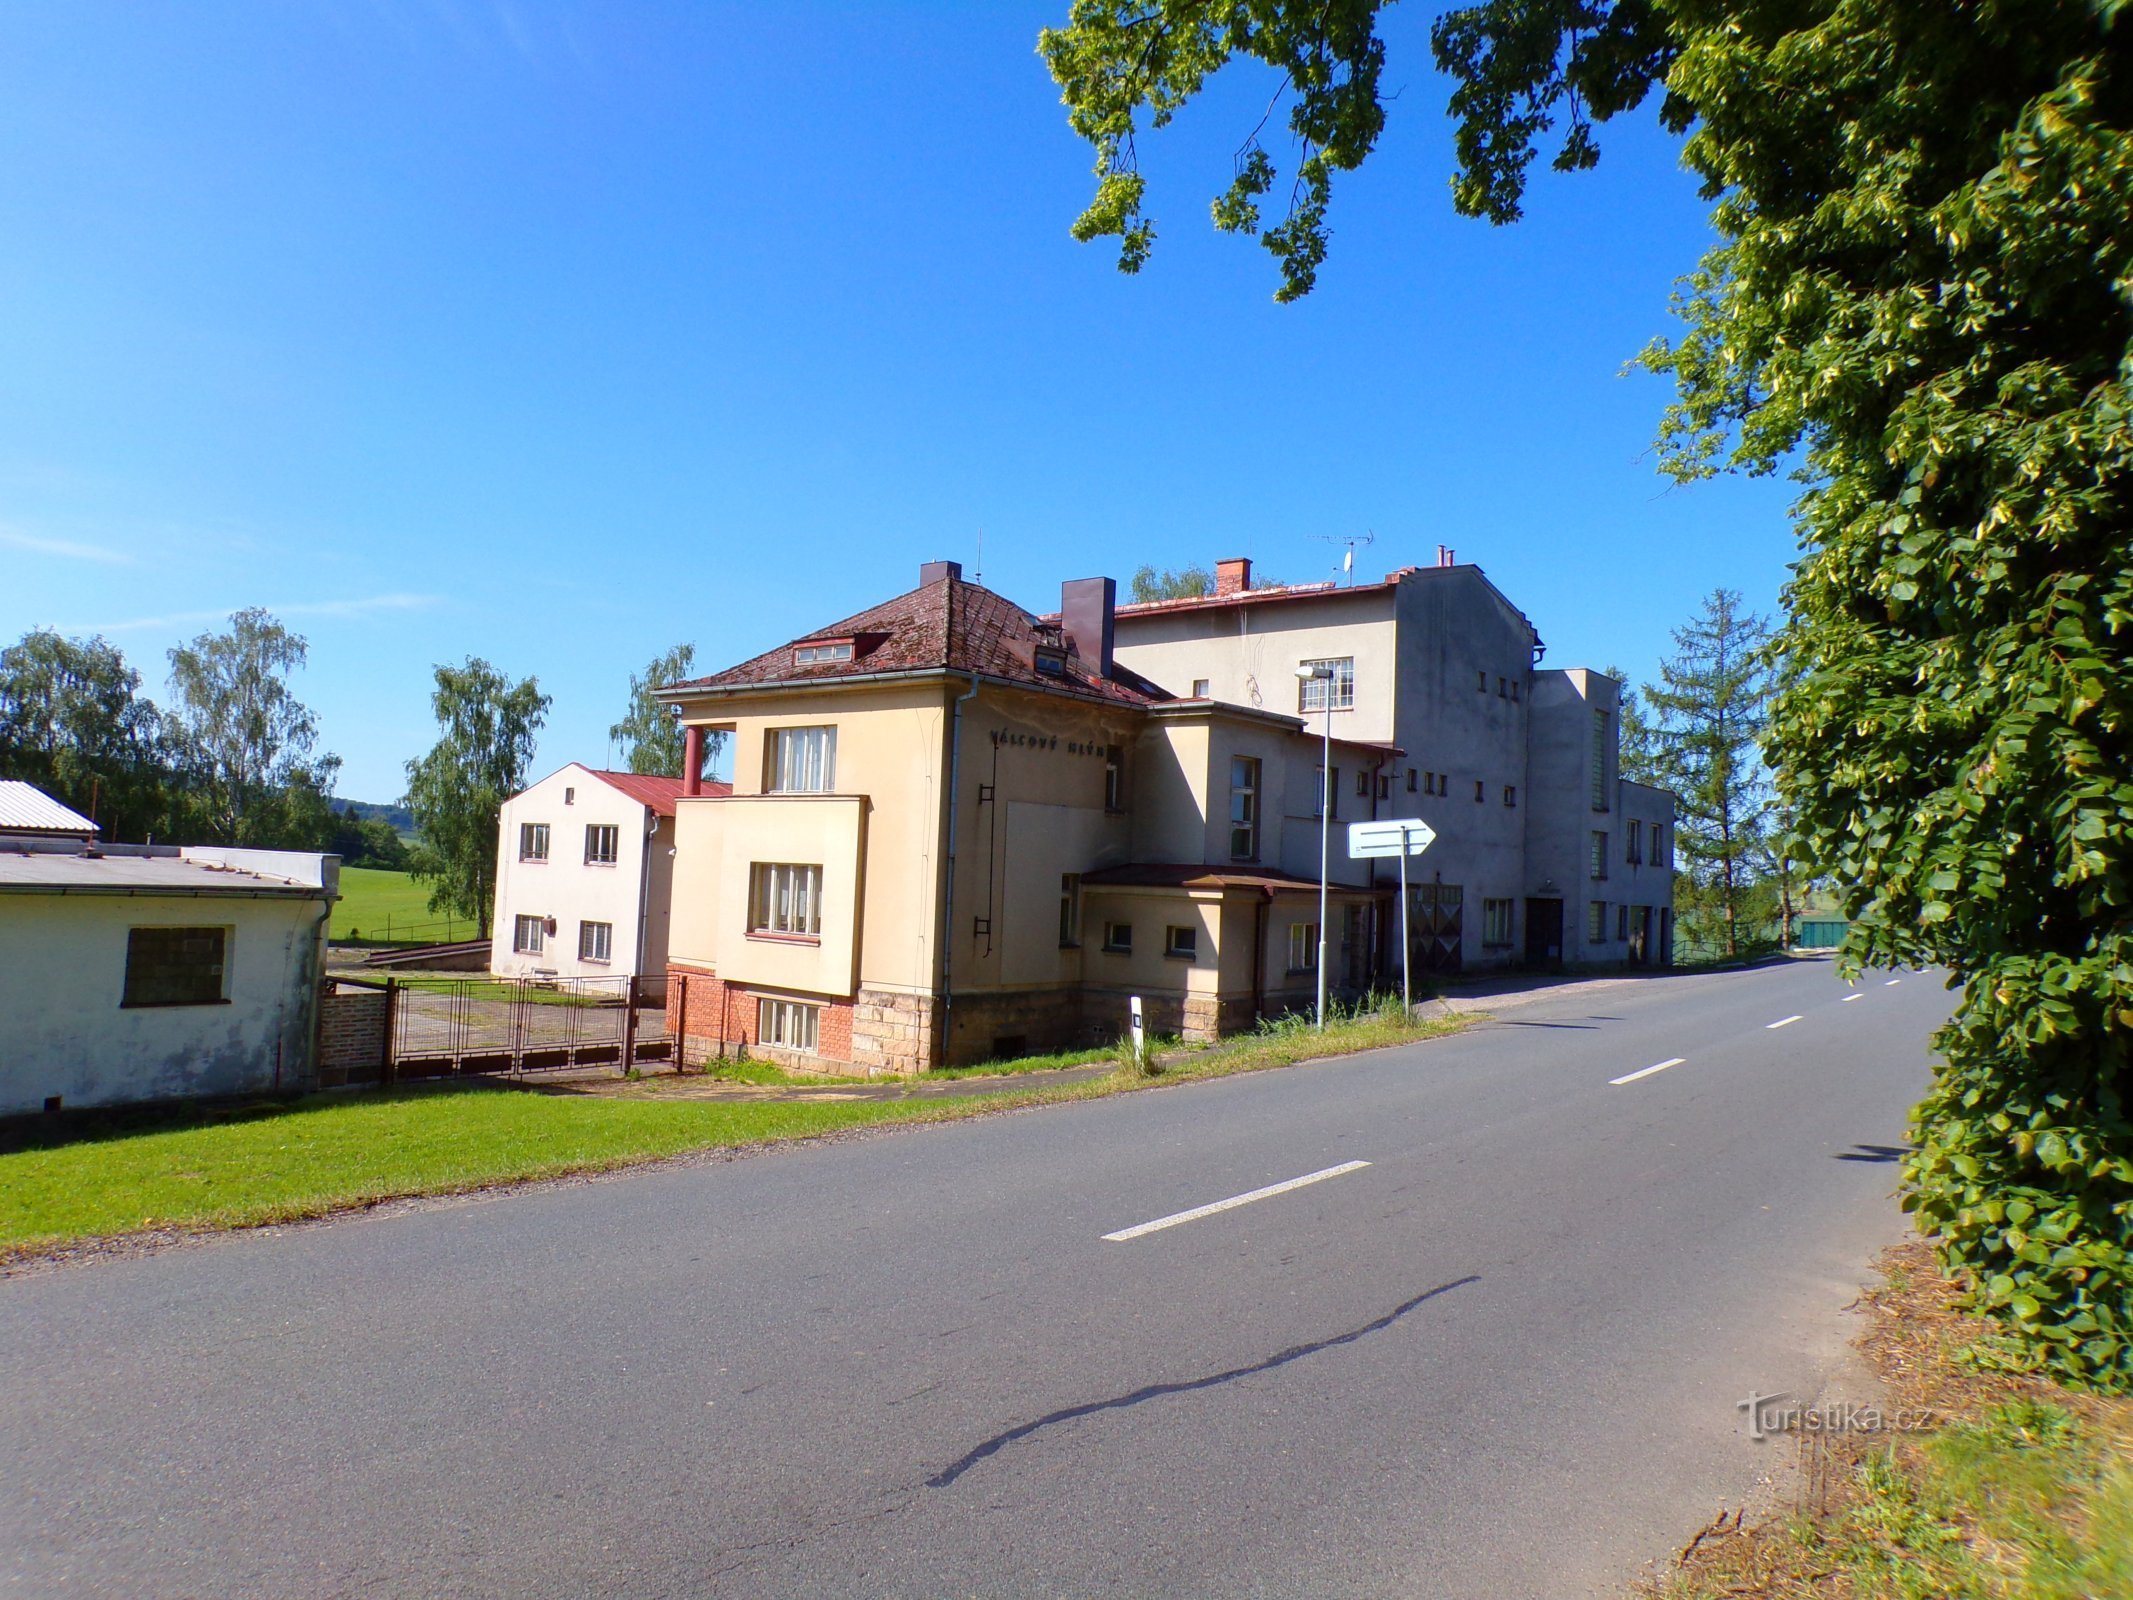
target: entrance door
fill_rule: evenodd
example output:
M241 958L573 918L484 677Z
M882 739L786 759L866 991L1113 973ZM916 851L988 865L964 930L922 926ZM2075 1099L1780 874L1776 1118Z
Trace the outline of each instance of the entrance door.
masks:
M1633 907L1630 913L1629 963L1634 966L1642 966L1648 964L1650 957L1653 912L1651 907Z
M1563 958L1563 927L1564 901L1559 898L1528 898L1525 903L1526 933L1526 963L1532 966L1548 966L1559 964Z
M1417 964L1425 971L1458 972L1463 965L1463 886L1435 882L1410 887L1415 900L1411 926Z

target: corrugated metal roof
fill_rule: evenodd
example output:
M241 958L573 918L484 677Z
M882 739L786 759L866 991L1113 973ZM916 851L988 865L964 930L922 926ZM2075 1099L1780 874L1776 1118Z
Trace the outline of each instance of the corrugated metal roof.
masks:
M27 782L15 780L0 780L0 832L94 836L98 831L98 825L48 796Z
M0 890L120 893L230 894L252 896L267 894L319 898L325 893L317 886L263 873L170 856L91 856L43 852L0 853Z

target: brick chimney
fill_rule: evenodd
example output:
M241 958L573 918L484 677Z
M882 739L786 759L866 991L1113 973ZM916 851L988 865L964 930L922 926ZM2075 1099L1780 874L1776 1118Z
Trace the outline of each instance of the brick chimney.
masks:
M1106 680L1112 676L1115 623L1115 580L1104 577L1068 581L1062 585L1061 608L1062 632L1087 671Z
M1250 589L1252 564L1250 558L1231 558L1217 561L1215 593L1218 597L1242 593Z
M934 561L921 564L919 583L922 588L946 579L960 579L962 575L961 563L954 561Z

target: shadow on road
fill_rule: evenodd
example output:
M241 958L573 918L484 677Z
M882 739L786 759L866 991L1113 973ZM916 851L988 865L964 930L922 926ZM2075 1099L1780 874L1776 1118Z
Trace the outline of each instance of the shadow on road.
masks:
M1910 1153L1912 1147L1875 1144L1856 1144L1852 1150L1836 1153L1834 1160L1868 1163L1895 1163Z
M976 1464L1010 1444L1051 1425L1108 1410L1125 1409L1156 1398L1210 1388L1240 1378L1266 1372L1327 1349L1352 1343L1392 1325L1429 1301L1455 1289L1481 1281L1478 1274L1456 1279L1418 1294L1372 1322L1338 1335L1291 1347L1255 1363L1194 1379L1146 1386L1126 1394L1064 1408L1005 1431L979 1445L925 1481L928 1487L946 1488Z

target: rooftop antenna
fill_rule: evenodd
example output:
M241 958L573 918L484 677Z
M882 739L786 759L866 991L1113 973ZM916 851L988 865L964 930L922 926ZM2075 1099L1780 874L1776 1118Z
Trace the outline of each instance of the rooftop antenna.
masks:
M977 550L973 582L982 583L983 537L983 531L981 525L977 531Z
M1343 545L1345 549L1341 569L1347 584L1352 587L1353 579L1355 550L1359 547L1366 547L1374 543L1374 531L1366 531L1362 536L1321 535L1316 537L1320 542Z

